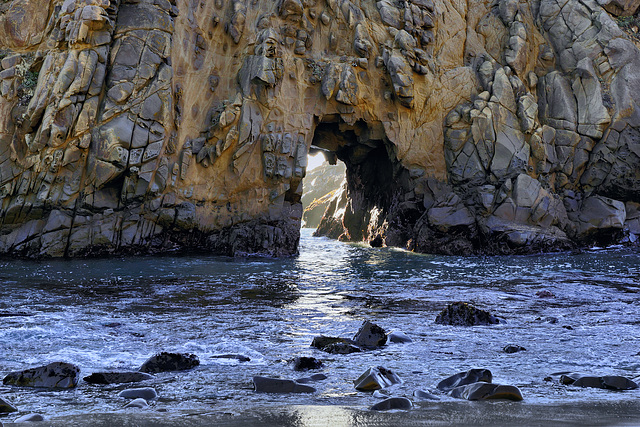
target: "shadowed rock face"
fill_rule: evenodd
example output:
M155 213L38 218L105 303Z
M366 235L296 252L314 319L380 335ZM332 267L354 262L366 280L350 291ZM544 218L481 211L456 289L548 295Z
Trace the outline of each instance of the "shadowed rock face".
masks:
M640 227L640 185L636 167L640 161L640 50L617 23L616 16L635 16L639 1L557 2L553 0L456 2L448 0L371 1L355 0L213 0L174 2L167 0L90 0L40 1L11 0L0 7L0 253L32 257L85 256L198 248L231 255L258 253L279 256L297 253L302 206L300 202L308 152L314 146L347 165L347 184L326 212L319 232L346 240L363 240L428 252L453 253L519 253L617 241L636 242Z

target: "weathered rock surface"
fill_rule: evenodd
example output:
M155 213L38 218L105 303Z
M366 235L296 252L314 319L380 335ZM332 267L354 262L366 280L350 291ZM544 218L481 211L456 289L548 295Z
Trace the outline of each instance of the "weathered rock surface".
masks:
M3 380L3 384L24 387L59 388L73 388L78 384L79 378L80 368L73 364L62 362L54 362L47 365L14 372L7 374Z
M356 389L362 391L372 391L382 389L402 382L400 378L395 373L390 370L380 366L376 367L371 367L366 371L357 379L354 382Z
M500 323L499 319L488 312L477 308L467 303L461 302L456 302L449 305L438 314L435 320L436 323L445 325L460 326L466 326L489 325Z
M13 0L0 7L0 130L0 253L28 257L73 257L197 248L230 255L257 253L279 256L297 253L308 151L322 150L346 165L346 185L328 206L318 232L337 238L439 253L521 253L617 242L638 243L637 206L640 201L640 103L640 48L614 17L637 15L639 0L431 1L367 1L361 0L293 1L204 0L198 3L154 0L28 2Z
M83 378L84 381L90 384L112 384L123 383L138 382L154 378L149 373L135 372L97 372Z
M174 353L162 352L151 357L143 363L139 370L141 372L148 373L152 373L187 370L200 365L199 359L196 355L187 353Z
M360 347L356 346L352 340L345 338L321 336L314 337L311 346L328 353L337 354L349 354L363 351Z

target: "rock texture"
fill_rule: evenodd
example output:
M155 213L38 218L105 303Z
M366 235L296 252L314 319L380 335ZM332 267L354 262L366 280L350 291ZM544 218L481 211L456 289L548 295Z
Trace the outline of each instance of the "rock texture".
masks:
M3 384L21 387L52 388L68 389L76 387L79 380L80 368L74 364L63 362L54 362L47 365L9 373L3 378Z
M620 28L618 17L633 17L639 6L637 0L535 0L531 1L379 0L211 0L176 2L172 0L9 0L0 6L0 253L30 257L69 257L198 248L231 255L258 253L278 256L297 253L302 209L301 198L309 151L318 149L345 162L347 182L327 210L319 231L330 236L439 253L517 253L623 241L637 243L639 230L640 180L636 169L640 158L640 54L636 38Z

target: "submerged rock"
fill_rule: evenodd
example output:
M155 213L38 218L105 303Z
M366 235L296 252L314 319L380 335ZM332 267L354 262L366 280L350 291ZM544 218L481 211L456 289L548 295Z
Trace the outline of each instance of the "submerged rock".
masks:
M354 382L356 389L362 391L372 391L381 389L402 382L400 378L395 373L390 370L380 366L376 367L371 367L366 371L356 380Z
M503 351L510 354L523 351L526 351L526 348L522 347L523 346L508 344L510 345L506 345L503 349Z
M151 357L140 367L139 371L149 373L154 373L187 370L195 367L200 364L199 358L196 355L187 353L174 353L162 352Z
M269 393L313 393L317 391L315 388L307 385L301 384L293 380L272 378L257 376L253 377L254 389L256 392Z
M321 369L324 365L322 361L313 357L300 356L293 359L293 369L296 371L314 370Z
M148 401L143 398L136 398L124 406L124 408L138 408L140 409L145 408L149 406Z
M212 358L225 359L234 359L239 361L240 362L246 362L251 361L251 358L247 356L239 354L222 354L220 355L214 355L210 357Z
M437 389L443 392L449 392L455 388L473 383L482 382L491 383L493 377L491 371L487 369L470 369L470 370L453 375L439 382L437 386Z
M4 377L3 384L24 387L61 388L72 388L76 386L79 380L80 368L73 364L62 362L54 362L47 365L10 373Z
M394 331L388 334L388 342L393 343L410 343L414 341L407 335L403 332L399 331Z
M4 398L0 397L0 413L8 413L17 412L18 410L14 405Z
M522 395L519 389L515 386L495 384L484 382L478 382L454 388L449 394L453 397L465 399L473 401L478 400L490 400L503 399L517 401L522 401L523 399Z
M439 313L435 320L437 324L457 326L466 326L489 325L498 324L500 320L486 311L477 308L465 302L456 302L449 305Z
M385 330L379 326L366 320L354 337L355 344L361 347L368 348L374 348L386 345L387 338Z
M19 417L12 422L16 423L37 422L39 422L44 421L44 417L40 414L39 414L31 413L33 414L29 414Z
M403 410L407 410L412 409L413 405L410 399L402 397L393 397L384 400L373 405L369 410L381 411L392 410L396 409Z
M153 375L143 372L131 371L133 372L97 372L83 378L84 381L90 384L101 384L105 385L108 384L127 383L136 382L152 379Z
M295 381L300 384L305 384L311 382L321 381L327 379L327 375L323 374L315 374L308 377L304 377L296 379Z
M147 401L155 399L159 396L158 395L155 389L148 387L143 388L139 388L127 389L120 392L117 396L129 399L134 399L141 398Z
M560 375L560 384L571 385L582 387L595 388L614 390L632 390L638 388L638 384L635 382L623 376L583 376L579 374L571 373Z

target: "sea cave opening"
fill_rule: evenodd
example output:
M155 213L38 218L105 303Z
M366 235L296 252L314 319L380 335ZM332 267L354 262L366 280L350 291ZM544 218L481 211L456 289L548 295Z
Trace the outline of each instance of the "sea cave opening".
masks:
M400 164L395 153L395 148L387 139L382 122L368 123L360 120L352 124L346 123L338 115L323 117L316 127L309 155L309 166L303 184L302 204L304 209L302 227L315 228L314 235L349 241L368 241L373 247L386 245L389 226L388 215L398 201L398 196L403 194L408 186L408 172Z

